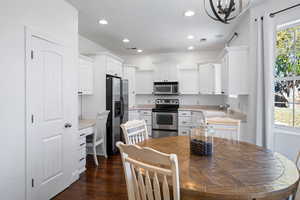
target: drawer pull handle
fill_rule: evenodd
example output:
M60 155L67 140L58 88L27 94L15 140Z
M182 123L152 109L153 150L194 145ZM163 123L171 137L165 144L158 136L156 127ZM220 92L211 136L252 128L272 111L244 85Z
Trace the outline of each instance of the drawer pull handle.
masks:
M80 145L81 147L85 145L85 143L81 143Z
M84 160L86 158L82 158L79 160L80 162Z
M85 133L81 134L80 133L80 137L86 136L85 135Z

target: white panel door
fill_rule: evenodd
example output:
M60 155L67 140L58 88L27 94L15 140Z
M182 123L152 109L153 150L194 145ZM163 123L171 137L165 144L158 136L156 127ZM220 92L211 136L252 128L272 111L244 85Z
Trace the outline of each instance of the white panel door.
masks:
M29 62L28 69L28 101L28 112L32 117L29 129L30 138L29 157L30 167L32 178L32 199L41 200L51 199L54 196L66 188L70 182L72 175L72 170L67 168L68 164L72 161L72 149L70 144L72 140L71 135L66 129L71 127L66 127L65 110L65 102L64 87L67 80L65 71L64 58L64 51L63 47L45 40L35 37L31 37L31 46L33 50L33 56Z

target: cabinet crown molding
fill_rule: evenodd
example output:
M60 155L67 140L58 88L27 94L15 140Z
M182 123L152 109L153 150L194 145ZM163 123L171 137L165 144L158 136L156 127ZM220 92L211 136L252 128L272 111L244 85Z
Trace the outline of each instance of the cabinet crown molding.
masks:
M123 63L124 61L124 59L120 58L121 57L115 55L110 52L106 51L102 52L97 52L89 54L87 55L90 56L107 56L119 61L119 62Z
M90 62L94 62L94 59L88 56L87 56L80 54L79 57L79 59L85 60Z

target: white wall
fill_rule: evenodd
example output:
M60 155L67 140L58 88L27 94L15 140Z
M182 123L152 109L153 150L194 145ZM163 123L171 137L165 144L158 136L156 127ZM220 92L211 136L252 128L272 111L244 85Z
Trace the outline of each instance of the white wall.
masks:
M299 3L299 0L287 0L283 1L273 0L267 0L266 2L251 9L250 12L246 13L244 17L241 21L236 28L236 30L239 34L239 37L230 46L239 45L249 45L250 49L250 53L249 55L252 62L249 68L250 86L250 94L247 100L244 96L237 99L227 99L227 102L231 104L234 107L245 106L248 114L248 125L247 129L253 143L255 143L256 139L256 135L254 130L256 130L256 112L255 114L256 106L256 72L257 72L255 60L256 49L255 42L255 34L253 26L254 26L254 20L259 17L264 16L264 14L280 10ZM300 135L285 131L276 129L275 132L275 151L282 153L287 156L291 159L293 159L299 149ZM289 15L293 12L299 12L299 8L298 11L289 11L286 13L280 15Z
M79 53L82 54L89 54L97 52L108 51L107 49L97 43L94 42L80 35L79 36Z
M2 0L0 8L0 87L1 92L0 95L0 130L1 134L0 149L1 164L0 173L0 187L1 199L18 200L25 200L25 116L25 69L24 60L25 56L24 31L24 26L28 26L35 30L48 34L59 41L63 41L67 49L69 67L73 65L75 69L74 74L76 74L76 68L78 52L78 13L74 8L64 1L60 0L28 0L24 1L14 0ZM73 84L78 75L70 76L70 83L74 88L69 92L74 94L74 99L69 102L70 107L68 117L74 125L74 130L77 129L76 121L77 111L77 99L75 95L75 85Z
M185 65L201 63L206 62L214 62L220 54L221 50L214 51L189 52L172 53L141 55L123 56L125 63L131 65L139 67L141 69L155 68L159 67L168 66L168 70L172 70L172 66L175 73L177 65ZM183 95L185 96L176 97L181 100L181 104L188 105L218 105L224 103L224 96L202 95ZM152 95L136 95L136 104L153 104L156 97Z
M78 43L79 47L79 53L84 55L87 54L92 54L97 52L108 51L108 50L99 44L92 41L88 39L83 36L79 35L79 39ZM78 97L78 106L79 110L78 115L79 116L87 117L90 116L86 113L85 112L84 116L82 115L81 110L82 109L84 113L84 109L86 109L86 106L85 108L81 108L81 106L84 107L83 101L84 103L88 97L89 98L90 97L83 95L85 96L82 96ZM94 67L97 67L97 63L96 64L95 62ZM104 74L106 73L104 72L103 72Z

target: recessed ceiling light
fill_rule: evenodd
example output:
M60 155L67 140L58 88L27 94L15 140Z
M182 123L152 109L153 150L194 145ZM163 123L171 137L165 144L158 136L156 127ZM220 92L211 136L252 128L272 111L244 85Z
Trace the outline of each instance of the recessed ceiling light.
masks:
M99 20L99 24L103 25L107 25L108 23L108 21L104 19L100 19L102 20Z
M138 53L142 53L144 51L140 49L137 50Z
M129 39L125 38L123 40L124 43L129 43L131 41Z
M188 10L184 12L184 16L189 17L196 15L195 14L195 12L191 10Z
M186 49L190 50L194 50L194 46L190 46Z
M188 34L187 39L192 40L195 38L194 35L189 35Z

